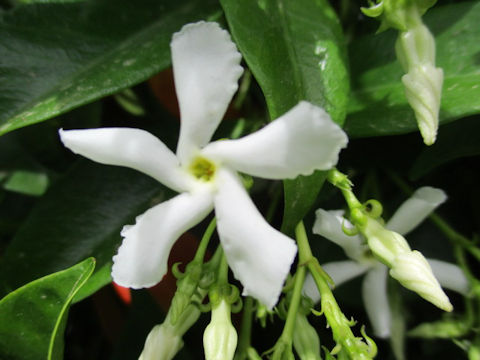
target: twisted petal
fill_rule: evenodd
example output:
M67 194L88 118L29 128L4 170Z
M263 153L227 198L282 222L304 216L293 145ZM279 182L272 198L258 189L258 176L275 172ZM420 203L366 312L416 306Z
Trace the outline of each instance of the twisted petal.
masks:
M334 282L335 286L339 286L344 283L366 272L370 267L369 265L363 264L358 263L353 261L348 260L346 261L342 261L332 262L322 265L323 270L328 273ZM303 289L303 294L311 298L316 304L320 299L320 295L314 280L312 276L308 274L305 281Z
M241 57L227 31L221 29L217 23L198 22L184 26L181 31L173 35L171 46L173 67L176 90L179 103L182 123L177 150L177 154L183 162L187 161L194 152L208 143L222 118L238 86L237 82L243 71L240 65Z
M273 228L265 221L252 202L243 186L235 174L224 168L218 171L218 191L215 197L215 210L217 218L217 225L219 236L229 264L235 277L241 282L244 288L243 294L252 296L258 299L270 309L277 303L284 282L296 255L296 245L292 240Z
M133 288L140 288L153 286L160 281L167 270L167 262L171 248L181 234L201 221L212 209L212 195L208 192L183 193L150 209L136 218L136 224L132 226L125 226L121 234L124 238L123 242L113 260L112 276L114 281L120 285Z
M344 224L348 229L353 227L348 220L344 219L338 211L327 211L319 208L315 213L316 215L316 219L312 231L316 234L320 235L340 246L351 259L359 260L364 252L364 248L361 237L359 235L351 236L347 235L343 232L342 227Z
M446 288L457 292L465 296L467 295L470 289L469 283L462 270L456 265L439 260L432 259L428 259L428 263L429 263L432 269L433 273L438 280L441 285Z
M378 264L377 266L373 267L367 272L362 285L362 294L365 307L376 336L383 338L389 337L391 324L391 313L387 293L387 267L382 264Z
M237 140L224 140L211 143L204 149L203 154L210 158L223 162L235 169L254 176L271 179L294 178L299 175L309 175L315 170L324 170L329 169L337 163L339 151L346 146L348 140L346 135L340 127L332 121L327 113L322 109L307 102L303 101L288 112L262 129L252 134Z
M140 171L154 178L165 185L179 192L186 190L186 175L180 170L177 158L159 139L144 130L128 128L98 128L100 129L66 130L61 129L59 133L63 144L72 151L99 163L111 165L124 166Z
M413 195L399 207L387 224L387 228L403 235L405 235L415 228L439 206L446 201L447 197L443 190L431 187L422 187L415 191Z

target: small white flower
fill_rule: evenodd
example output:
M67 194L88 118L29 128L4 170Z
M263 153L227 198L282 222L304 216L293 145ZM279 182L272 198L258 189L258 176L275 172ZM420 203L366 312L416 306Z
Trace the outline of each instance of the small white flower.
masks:
M365 273L362 289L362 293L365 306L376 336L385 338L390 336L391 320L391 314L387 294L387 283L388 267L371 257L366 256L366 246L361 235L349 236L342 231L342 225L349 227L349 222L340 215L338 211L327 211L320 209L316 213L317 217L313 231L342 247L352 260L332 262L323 265L324 270L331 276L336 286ZM428 294L433 293L430 285L439 283L444 287L466 295L469 289L468 281L458 266L438 260L430 259L426 260L421 254L415 251L409 251L408 245L399 239L398 244L398 249L406 249L399 256L388 256L389 252L385 251L387 255L384 260L392 265L391 275L408 288L417 292L439 307L448 309L448 300L437 302L444 294L437 294L435 298L428 299ZM421 223L432 211L446 200L446 195L442 190L429 187L422 187L400 206L386 225L387 230L403 235L407 234ZM304 292L315 301L319 301L319 293L311 277L307 277ZM421 274L418 279L414 279L414 273L408 264L414 266ZM427 279L423 277L431 272L436 276ZM430 286L428 289L421 286Z
M238 86L237 82L243 71L239 64L241 57L227 32L214 23L199 22L187 25L178 33L174 34L171 46L174 75L181 116L181 128L176 154L172 153L160 140L144 130L125 128L109 128L82 130L59 131L64 145L76 153L103 164L125 166L141 171L181 194L150 209L136 219L136 225L125 227L122 232L124 240L115 257L112 272L113 280L124 287L139 288L152 286L160 281L167 270L167 260L172 246L181 234L204 219L214 207L220 240L233 274L244 286L243 294L253 296L272 309L277 301L284 281L296 254L296 246L292 240L270 226L263 218L250 199L239 178L237 171L268 179L293 178L301 174L307 175L318 169L329 169L337 162L339 150L347 144L347 136L330 118L325 111L307 102L301 102L287 113L255 133L236 140L209 141L220 122Z

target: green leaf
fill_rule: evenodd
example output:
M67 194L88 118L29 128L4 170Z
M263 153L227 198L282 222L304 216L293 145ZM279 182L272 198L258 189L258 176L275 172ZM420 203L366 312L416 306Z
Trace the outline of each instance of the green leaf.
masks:
M310 176L299 176L293 180L284 180L284 199L285 204L284 213L284 218L282 224L282 232L289 234L293 234L296 226L308 212L314 203L319 193L326 178L327 172L323 171L316 171Z
M294 1L276 0L221 0L232 34L248 65L263 91L269 110L271 118L275 119L297 104L301 100L307 100L326 109L338 125L344 122L349 86L343 35L337 16L326 0L298 0Z
M294 1L276 0L221 0L232 34L248 65L263 91L271 118L275 119L297 104L301 100L307 100L326 109L336 123L342 125L345 117L349 87L345 43L339 21L335 13L326 0L298 0ZM310 177L302 177L284 182L285 190L285 205L283 230L290 233L309 210L324 181L325 175L319 171Z
M112 94L142 81L170 65L170 52L169 45L172 33L177 31L186 23L206 18L218 10L214 0L189 0L169 1L147 0L91 0L82 2L37 4L17 7L8 12L0 12L0 47L2 51L0 94L0 134L45 120L96 99Z
M4 189L20 193L27 195L38 196L42 195L47 189L49 180L47 175L43 172L36 172L25 170L19 170L12 173L5 181L2 185Z
M401 81L403 72L395 57L394 45L397 32L390 31L374 36L370 35L353 41L349 50L351 57L352 91L345 128L351 137L359 137L401 134L418 130L414 114L407 102ZM480 65L479 61L480 45L480 28L477 23L480 16L480 2L463 2L442 6L438 6L428 11L424 18L425 22L436 38L437 66L442 67L444 72L444 81L439 123L443 124L473 114L480 113Z
M8 292L34 279L70 266L89 256L96 257L98 270L89 282L86 288L76 300L89 295L101 287L110 282L110 262L121 240L120 233L122 226L134 223L134 217L138 216L147 208L164 199L166 191L158 182L142 174L129 169L100 165L85 161L80 161L40 199L5 251L0 268L0 276L4 290Z
M68 269L47 276L34 281L9 294L0 301L0 312L2 316L0 323L0 358L7 360L36 360L40 359L57 360L63 359L63 337L69 306L76 292L83 286L94 270L95 262L94 258L90 258Z
M480 143L479 139L480 129L480 125L478 117L471 118L446 125L439 134L438 138L435 144L423 150L415 161L409 173L409 177L413 180L417 180L438 167L455 159L471 156L480 155Z

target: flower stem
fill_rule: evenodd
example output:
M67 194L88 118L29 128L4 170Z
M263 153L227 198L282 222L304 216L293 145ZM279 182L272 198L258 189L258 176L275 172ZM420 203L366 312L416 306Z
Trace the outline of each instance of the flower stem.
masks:
M216 227L216 218L214 217L208 226L203 236L199 245L193 261L202 262L203 262L204 257L210 240Z
M248 296L245 300L243 310L242 320L240 333L236 355L234 359L237 360L243 360L248 358L248 350L251 344L252 315L253 309L253 298Z
M348 355L350 359L372 359L376 354L376 345L372 340L365 336L367 344L363 343L360 338L356 338L350 328L355 323L351 320L347 319L339 307L331 291L329 284L330 278L321 267L317 259L313 257L308 240L303 222L300 222L295 229L297 243L299 250L299 270L307 266L312 275L321 295L321 300L322 310L332 330L333 336L338 345L339 352L341 348Z
M220 284L228 284L228 265L227 260L222 248L222 255L220 263L218 270L218 274L217 283Z
M342 173L335 168L333 168L328 172L327 179L332 185L340 189L347 203L350 210L357 208L361 208L363 206L354 194L352 190L353 186L347 175Z

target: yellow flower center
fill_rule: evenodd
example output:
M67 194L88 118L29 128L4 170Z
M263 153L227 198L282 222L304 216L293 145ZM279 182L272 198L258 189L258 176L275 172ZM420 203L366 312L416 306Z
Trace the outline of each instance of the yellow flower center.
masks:
M202 181L207 182L211 181L215 174L216 168L215 164L205 158L199 156L194 159L190 165L189 169L193 176L197 179Z

